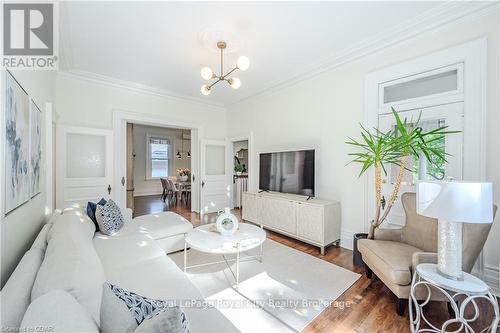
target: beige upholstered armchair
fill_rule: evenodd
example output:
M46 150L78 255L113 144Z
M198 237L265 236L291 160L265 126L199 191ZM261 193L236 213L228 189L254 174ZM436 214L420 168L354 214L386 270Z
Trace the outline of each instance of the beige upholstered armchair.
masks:
M358 248L362 256L367 276L371 278L372 272L395 294L398 299L396 306L397 314L403 315L410 292L412 276L416 266L421 263L437 263L437 220L416 214L416 193L403 193L401 198L406 216L405 226L399 229L376 229L374 240L364 239L358 241ZM463 271L470 272L477 258L485 243L492 224L463 224ZM494 206L494 215L497 210Z

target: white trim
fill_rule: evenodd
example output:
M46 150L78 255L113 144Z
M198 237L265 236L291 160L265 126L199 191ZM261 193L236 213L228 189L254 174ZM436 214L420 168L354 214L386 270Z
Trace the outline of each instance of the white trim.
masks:
M52 103L45 103L45 108L44 112L45 118L45 129L43 133L45 134L45 149L44 153L45 163L45 175L46 215L50 214L55 209L54 198L54 167L53 163L54 159L53 142L54 144L53 119L53 114Z
M500 271L499 267L496 267L492 265L484 265L482 276L482 278L490 287L495 294L499 297L500 297Z
M160 196L162 194L162 190L148 189L146 190L134 190L134 198L136 197L149 196L156 195Z
M225 111L225 109L221 103L217 103L190 96L179 94L163 89L129 81L122 80L100 74L79 70L71 70L69 71L59 71L58 75L62 77L67 78L86 81L99 84L145 94L148 94L174 100L185 102L201 104L202 105L213 111Z
M162 177L151 177L151 159L150 138L165 139L169 141L168 147L169 145L169 154L173 155L168 157L168 164L167 177L172 176L173 174L173 160L175 157L175 142L173 136L165 135L159 135L148 133L146 133L146 138L145 143L146 147L145 170L145 181L154 180L158 180Z
M495 2L472 2L450 1L433 8L397 26L383 32L372 38L359 42L352 47L336 53L333 57L311 65L302 67L300 71L296 73L289 78L273 82L260 91L225 105L228 107L253 98L269 95L303 81L311 79L349 63L370 55L424 33L458 21L462 19L480 18L500 8L499 4Z
M204 138L204 129L201 124L175 121L168 116L148 114L141 113L120 109L112 109L113 121L115 163L114 168L115 174L114 178L115 194L114 198L119 205L125 206L126 200L126 189L121 183L122 176L126 175L126 140L124 140L126 131L126 122L144 125L160 127L164 127L186 129L190 129L192 134L191 147L191 169L195 179L192 182L191 211L200 212L200 164L200 145L199 138Z
M355 232L349 231L351 230L345 230L343 227L341 231L340 246L346 249L353 250L353 239Z

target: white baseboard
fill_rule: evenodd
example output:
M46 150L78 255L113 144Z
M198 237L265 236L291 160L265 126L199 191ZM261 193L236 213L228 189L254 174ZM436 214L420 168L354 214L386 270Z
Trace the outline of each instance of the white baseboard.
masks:
M490 287L495 295L500 297L500 271L499 267L497 267L490 265L485 265L483 271L483 276L484 282L486 282Z
M348 230L341 230L341 233L340 246L347 249L352 250L353 248L353 235L356 233Z
M134 197L147 196L154 195L158 195L158 196L162 194L162 190L153 190L147 189L149 190L135 190L134 193Z

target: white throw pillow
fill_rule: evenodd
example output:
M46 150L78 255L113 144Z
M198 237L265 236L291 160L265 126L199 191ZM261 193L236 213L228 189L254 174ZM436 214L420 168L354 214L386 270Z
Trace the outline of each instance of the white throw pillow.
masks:
M124 225L124 219L121 211L118 205L114 201L110 199L103 205L97 204L96 209L95 215L99 228L100 232L106 235L110 236L120 230Z
M51 238L56 234L61 234L64 238L69 234L73 235L70 237L80 237L86 239L92 239L95 233L95 225L86 214L82 211L78 209L70 209L72 210L66 211L55 220L47 235L47 242L50 243Z
M31 294L32 301L44 294L53 290L62 289L68 292L91 313L95 320L99 324L99 310L101 302L102 286L106 279L102 265L93 245L92 239L95 227L92 221L78 212L64 213L54 224L50 231L44 260L36 277Z
M44 257L44 251L40 249L34 249L26 252L6 283L3 288L0 295L1 303L1 324L2 328L14 329L13 331L18 328L27 309L31 300L31 292L36 276Z
M98 333L99 329L96 323L88 311L71 296L70 294L63 290L54 290L38 298L31 303L22 321L19 332L59 332L63 333L72 332Z

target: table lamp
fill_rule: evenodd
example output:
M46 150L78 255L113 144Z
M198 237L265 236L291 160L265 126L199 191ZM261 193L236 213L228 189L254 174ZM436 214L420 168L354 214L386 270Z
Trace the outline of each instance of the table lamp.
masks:
M455 280L463 280L462 263L462 223L493 223L493 204L492 183L480 182L450 181L417 181L416 209L418 214L429 217L438 219L438 273L447 278Z

